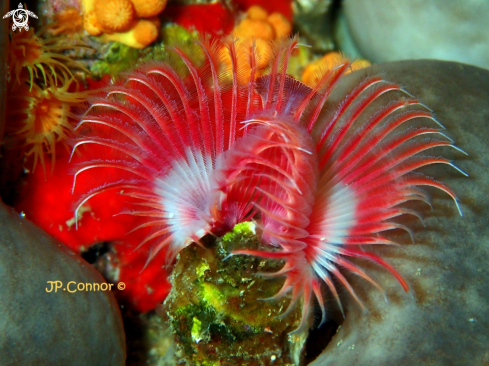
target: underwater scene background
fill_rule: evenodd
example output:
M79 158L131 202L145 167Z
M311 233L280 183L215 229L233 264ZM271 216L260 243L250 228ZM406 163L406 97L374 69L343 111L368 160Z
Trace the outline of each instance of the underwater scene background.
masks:
M489 365L489 218L488 205L489 35L486 24L489 5L482 1L290 0L41 0L22 3L2 2L0 49L0 365Z

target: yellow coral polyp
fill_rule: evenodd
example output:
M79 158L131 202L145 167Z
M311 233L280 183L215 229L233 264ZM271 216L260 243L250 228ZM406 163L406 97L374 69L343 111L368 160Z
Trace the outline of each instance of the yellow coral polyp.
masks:
M147 20L145 19L140 19L135 26L130 31L121 33L103 34L100 38L105 42L112 41L116 41L124 44L131 47L135 48L142 49L146 47L150 44L155 41L158 36L159 19L157 18Z
M69 57L61 54L62 50L77 48L77 46L57 45L58 38L52 38L45 40L39 37L47 28L43 29L37 36L32 28L27 31L17 32L13 34L10 40L8 52L8 62L9 68L20 85L21 81L21 74L24 69L28 70L30 77L29 81L31 88L34 84L34 78L39 78L38 71L42 74L45 83L47 86L50 79L55 85L57 82L57 76L60 72L73 76L68 66L71 65L82 68Z
M338 52L329 52L320 59L313 62L308 65L305 69L302 75L302 82L310 87L314 87L326 72L343 63L349 60L340 53ZM371 64L368 60L362 59L353 61L349 69L344 73L347 74L353 71L358 70L370 66Z
M55 151L56 143L61 142L65 143L72 133L73 127L71 120L77 117L70 111L73 106L80 105L86 98L87 92L78 92L72 93L68 90L74 79L70 79L59 88L52 83L44 90L34 83L31 87L26 80L19 85L15 83L8 96L6 148L24 147L26 157L33 155L34 159L32 170L34 171L39 160L45 173L45 154L51 155L52 167L54 169ZM67 80L66 75L61 80Z

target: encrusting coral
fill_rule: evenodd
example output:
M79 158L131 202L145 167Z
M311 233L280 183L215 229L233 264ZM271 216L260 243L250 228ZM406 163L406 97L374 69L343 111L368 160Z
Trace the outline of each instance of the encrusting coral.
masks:
M339 105L328 105L329 95L351 65L346 62L327 72L311 88L287 75L288 60L299 42L295 38L274 43L266 74L260 77L256 73L259 55L253 46L245 55L251 70L249 83L239 84L237 75L247 70L234 61L230 76L222 73L221 50L225 46L232 61L240 59L243 49L236 40L211 40L203 38L188 50L177 46L175 52L177 56L166 63L155 62L140 66L90 100L90 107L77 127L78 138L73 150L81 153L75 178L75 193L80 195L79 208L96 198L114 190L135 201L136 205L121 213L148 218L134 230L152 228L152 232L139 245L151 245L150 259L164 251L170 263L184 247L204 239L206 233L221 237L238 224L253 219L258 224L260 241L276 250L248 249L234 250L230 255L251 255L285 261L284 266L273 276L285 276L285 281L274 299L292 293L286 314L291 313L299 302L302 306L301 322L293 333L300 337L311 325L315 296L322 311L322 322L326 320L324 286L342 309L337 287L340 283L362 307L362 302L344 272L354 273L378 289L383 290L351 257L373 262L388 270L407 292L407 283L391 265L368 249L372 245L396 245L384 232L397 229L409 231L408 227L392 220L403 215L419 215L401 204L411 201L428 202L428 194L420 187L429 186L445 191L458 204L454 193L445 185L415 171L420 168L434 164L444 164L455 167L448 159L423 155L424 150L445 146L455 148L452 141L441 132L442 126L422 103L413 98L398 85L376 76L368 76L348 91ZM76 183L84 174L93 177L92 184L81 188ZM370 108L382 97L382 109ZM95 153L86 145L99 147Z

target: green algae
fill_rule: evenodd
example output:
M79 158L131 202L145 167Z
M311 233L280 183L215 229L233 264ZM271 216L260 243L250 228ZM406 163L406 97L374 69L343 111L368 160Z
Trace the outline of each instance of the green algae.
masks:
M188 43L194 43L198 38L198 34L187 30L179 25L173 24L168 24L161 28L161 40L143 49L138 49L130 47L118 42L113 42L107 47L105 52L90 66L91 76L96 79L99 79L106 75L113 77L117 77L120 73L130 71L138 65L145 62L152 61L160 61L167 60L169 56L168 49L176 45Z
M259 299L273 296L279 291L284 282L283 278L270 278L258 275L262 272L269 273L278 271L283 265L282 261L261 259L256 257L243 255L229 256L230 252L237 249L264 249L257 239L253 223L243 223L236 226L232 231L221 238L206 237L202 240L205 247L193 244L181 251L171 277L172 290L164 305L181 357L190 365L220 365L229 364L252 365L296 365L296 350L303 346L297 344L297 337L289 337L288 333L297 328L301 318L301 309L298 305L284 320L279 317L289 304L290 300L287 296L279 300L265 301Z
M97 79L107 75L114 77L122 72L130 70L136 65L141 56L141 50L130 47L114 41L108 48L104 55L98 60L93 63L90 69L92 76Z
M202 326L202 322L196 317L195 317L191 320L193 320L191 331L192 340L197 343L201 340L203 339Z
M162 35L163 43L169 47L174 47L172 46L180 45L186 43L192 43L199 39L199 35L197 31L190 31L183 27L176 24L167 24L162 30Z

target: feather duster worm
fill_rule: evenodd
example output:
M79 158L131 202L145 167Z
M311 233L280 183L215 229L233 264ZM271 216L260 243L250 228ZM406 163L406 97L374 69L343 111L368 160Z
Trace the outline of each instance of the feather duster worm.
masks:
M240 250L231 254L253 255L285 260L285 266L274 275L287 278L277 297L292 291L291 309L302 297L303 311L301 326L295 331L307 330L314 296L318 299L325 320L325 312L322 288L323 282L341 307L335 281L341 283L361 305L360 300L342 272L348 270L362 277L381 290L379 285L347 257L361 258L376 262L392 273L406 291L408 286L399 273L381 258L367 251L367 244L395 244L381 233L393 229L410 229L389 220L401 215L418 213L402 207L402 203L413 200L428 201L428 196L419 186L433 186L449 194L458 206L454 193L443 184L414 171L422 166L439 163L454 166L448 159L425 156L421 152L439 146L455 146L441 131L442 127L433 117L430 110L398 86L379 77L367 77L349 93L338 106L330 106L327 98L351 64L343 63L325 73L312 88L287 75L287 63L298 42L295 38L274 43L267 72L263 76L257 77L258 56L254 44L232 40L203 40L187 51L176 47L174 58L166 63L147 64L128 74L124 80L105 89L101 98L91 100L91 106L76 128L80 135L73 149L86 145L97 146L93 158L88 157L80 164L74 178L94 170L93 186L81 189L85 193L78 207L94 196L110 190L117 190L140 202L127 214L145 216L148 220L140 227L154 227L154 232L140 244L152 243L153 256L165 247L170 262L178 251L207 234L222 235L239 222L254 219L262 226L262 243L278 247L275 251ZM219 57L220 49L225 46L232 64L231 73ZM386 95L390 101L377 110L372 110L373 102ZM249 73L246 85L238 82L243 72Z

